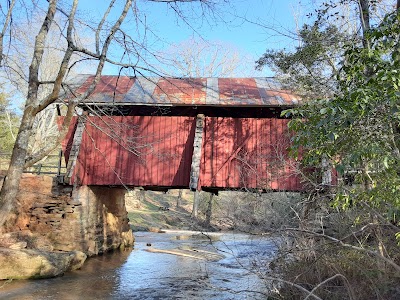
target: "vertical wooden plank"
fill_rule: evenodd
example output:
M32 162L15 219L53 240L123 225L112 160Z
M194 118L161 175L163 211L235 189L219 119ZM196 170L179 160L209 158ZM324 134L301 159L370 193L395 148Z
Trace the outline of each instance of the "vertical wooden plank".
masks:
M256 181L257 188L263 188L263 177L264 179L266 173L264 169L263 170L262 148L262 144L265 139L265 137L262 130L263 124L262 119L257 119L256 126L256 131L255 135L256 141L257 144L255 149L256 161L257 179L257 183Z
M159 168L163 168L162 152L161 151L165 145L165 131L166 119L154 118L156 119L152 119L153 129L153 133L155 134L154 139L154 148L152 164L151 164L149 180L147 181L147 185L153 185L153 182L157 181L161 183L164 174L166 174L166 170L164 169L161 170L159 178L157 172ZM161 175L162 171L163 175Z
M101 184L105 186L108 182L109 184L110 173L111 169L109 163L109 154L111 147L111 139L106 132L110 129L106 128L103 128L107 126L108 125L103 123L105 121L97 123L102 130L97 132L102 136L101 138L97 138L98 147L100 150L98 154L99 158L102 163L102 169ZM105 120L106 123L109 120Z
M278 164L276 152L277 140L277 130L278 130L277 126L276 119L272 118L271 121L271 135L270 152L271 162L270 160L271 166L271 184L270 188L274 190L278 188L277 179L279 171L278 168Z
M166 146L164 150L167 155L163 162L165 167L168 168L168 180L164 181L164 186L172 185L174 175L178 169L179 165L179 161L176 157L181 157L182 150L181 143L178 139L178 135L182 129L180 121L180 117L169 117L167 126L166 131L169 136L166 142ZM172 131L172 124L174 121L176 128L175 132ZM174 148L178 146L179 145L178 152ZM171 159L172 164L168 163Z
M170 178L169 173L169 169L171 165L166 166L165 161L165 155L164 151L167 151L168 140L172 139L170 136L166 136L169 134L166 127L167 127L169 117L164 118L159 120L161 122L157 122L159 129L158 131L160 135L158 136L159 141L157 144L157 152L158 150L157 156L161 159L157 160L157 164L153 170L157 173L158 182L160 182L160 185L165 185L165 181L166 181ZM153 178L151 185L153 185L153 181L157 185ZM158 172L159 169L162 172ZM170 162L173 164L173 161Z
M229 162L224 169L224 172L221 177L222 181L221 184L228 188L237 188L241 180L240 179L241 174L238 168L240 165L237 159L238 153L231 156L236 149L241 143L240 137L242 136L242 132L240 132L242 129L241 122L242 124L242 119L231 119L235 126L230 126L229 120L225 119L224 120L223 128L224 132L229 130L231 128L233 129L232 134L232 138L228 138L225 147L225 149L221 152L225 154L224 160L229 160ZM228 137L231 135L227 134L225 135ZM228 149L228 151L225 150Z
M283 190L288 190L290 186L289 180L290 181L289 175L290 175L288 167L287 158L286 140L285 133L286 133L284 119L276 119L279 121L281 129L280 138L281 145L280 148L282 152L281 154L284 159L285 159L283 163L282 168L281 178L280 180L281 184L280 189Z
M108 133L109 131L111 145L108 151L109 156L108 161L109 173L108 171L109 177L108 182L112 183L110 184L115 184L118 180L118 184L121 185L122 183L119 178L120 178L119 171L117 168L116 163L117 154L118 140L117 134L113 133L113 131L117 130L121 131L120 130L118 122L119 117L117 116L112 118L108 118L108 124L110 127Z
M257 168L258 166L256 154L257 146L257 119L249 119L249 124L248 129L251 135L250 141L250 145L248 151L247 157L251 164L252 169L251 170L251 176L252 188L257 188L258 186L257 182L258 177L258 173Z
M269 190L270 188L271 190L271 181L272 177L271 176L272 169L271 162L271 135L272 131L271 126L271 119L267 118L265 123L264 134L266 138L263 145L263 167L265 174L265 184L264 188Z
M141 168L140 167L140 161L143 150L141 146L143 142L142 141L141 137L142 133L142 124L140 121L140 117L136 116L135 115L132 119L132 123L135 125L131 128L131 133L136 139L135 143L140 150L138 149L137 157L130 153L131 168L132 180L134 186L140 186L140 184L138 180L140 177Z
M119 178L124 184L128 184L127 180L126 179L126 169L123 164L125 151L126 153L127 151L128 150L124 149L128 147L127 140L128 136L127 132L127 128L129 125L129 118L124 118L120 117L119 120L120 126L121 126L119 143L117 144L117 148L116 167L118 170L119 174Z
M212 155L211 159L213 164L212 181L211 186L215 187L217 184L218 168L219 170L220 165L219 163L222 157L223 156L219 155L221 147L223 147L224 142L219 139L219 127L220 122L224 122L222 118L215 118L216 122L213 123L211 139L212 139Z

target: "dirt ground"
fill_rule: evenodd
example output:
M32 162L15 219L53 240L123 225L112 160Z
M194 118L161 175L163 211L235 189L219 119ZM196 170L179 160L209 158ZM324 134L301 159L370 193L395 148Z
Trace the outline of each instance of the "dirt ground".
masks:
M177 199L179 194L179 190L170 190L168 193L148 191L144 192L138 191L133 192L133 197L126 197L126 205L131 226L134 231L152 231L156 232L165 229L175 229L192 230L199 229L200 225L190 217L193 203L193 193L183 189L180 205L177 207Z

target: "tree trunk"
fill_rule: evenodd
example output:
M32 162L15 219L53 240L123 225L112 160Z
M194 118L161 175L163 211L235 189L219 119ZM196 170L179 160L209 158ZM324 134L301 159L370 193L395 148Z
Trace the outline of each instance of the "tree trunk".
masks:
M359 5L359 9L360 19L362 30L362 39L364 48L369 49L370 47L368 39L366 37L366 33L370 28L370 8L369 10L370 5L369 0L358 0Z
M15 206L16 202L15 200L18 192L19 186L25 163L25 159L28 151L28 143L34 121L34 115L32 114L33 108L31 107L27 107L24 112L19 130L13 150L8 171L3 183L3 186L0 192L0 227L2 227L6 221L10 212L12 211Z
M192 213L191 217L195 219L197 219L198 215L199 199L199 191L196 190L194 193L193 202L193 206Z
M8 218L8 215L17 204L15 200L17 195L22 174L24 169L27 153L29 140L34 122L35 116L38 112L37 102L38 98L39 78L39 70L43 55L45 41L56 12L57 0L50 0L47 13L38 34L35 39L35 43L33 57L32 61L29 67L29 79L27 99L21 123L14 146L8 171L0 193L0 227L2 227Z
M383 237L382 231L380 225L378 216L374 213L372 217L372 222L375 226L374 232L375 234L377 245L377 250L379 254L383 257L386 257L385 251L385 247ZM376 260L379 272L380 271L377 275L381 277L381 276L386 273L386 265L385 263L382 259L378 258Z
M213 204L213 200L214 194L211 193L209 197L208 206L207 205L206 215L206 219L205 224L210 227L211 225L212 209Z
M177 208L181 207L182 196L183 190L181 189L179 189L179 191L177 199L176 206Z

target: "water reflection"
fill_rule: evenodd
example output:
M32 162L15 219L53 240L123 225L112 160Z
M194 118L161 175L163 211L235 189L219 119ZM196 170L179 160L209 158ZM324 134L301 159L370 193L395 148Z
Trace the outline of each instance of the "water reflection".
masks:
M59 299L73 300L78 299L261 299L266 298L260 294L244 292L245 290L263 292L267 291L263 281L252 272L257 271L264 272L265 268L259 268L267 265L268 261L263 259L270 257L275 248L273 241L259 238L255 239L246 235L224 234L216 234L209 236L187 232L182 233L170 232L162 234L141 232L136 234L135 250L118 252L92 258L88 260L81 270L71 272L60 278L41 280L14 281L0 289L0 299L20 300ZM148 243L159 249L183 248L187 247L217 252L226 257L218 262L209 262L202 260L160 253L153 253L145 251Z

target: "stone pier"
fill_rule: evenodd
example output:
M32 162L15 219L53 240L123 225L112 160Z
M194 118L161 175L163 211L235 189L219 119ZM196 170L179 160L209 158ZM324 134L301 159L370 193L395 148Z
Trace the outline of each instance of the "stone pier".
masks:
M74 189L70 186L58 185L53 177L46 176L25 174L22 179L18 196L18 212L4 230L9 231L30 231L33 235L47 240L52 251L81 251L90 256L99 254L107 251L133 245L133 236L129 226L124 197L125 189L99 186L81 186Z

